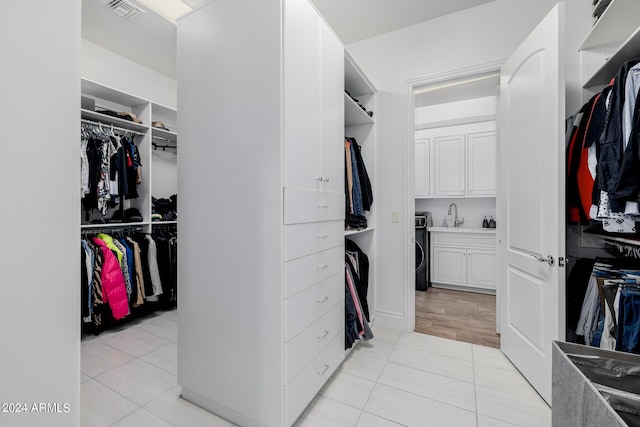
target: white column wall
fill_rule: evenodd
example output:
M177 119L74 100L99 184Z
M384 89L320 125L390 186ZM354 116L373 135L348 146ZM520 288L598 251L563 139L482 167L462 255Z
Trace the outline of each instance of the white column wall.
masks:
M435 74L463 69L506 59L528 34L557 2L552 0L531 1L523 0L498 0L474 8L349 45L348 49L378 89L376 118L378 147L377 184L377 197L379 220L376 225L376 233L379 243L377 257L380 261L377 267L377 324L404 329L409 325L407 300L410 287L405 272L405 259L409 245L403 235L408 226L413 226L412 212L403 212L404 206L413 206L404 198L404 162L407 139L405 125L405 94L407 81ZM567 0L567 41L567 111L576 110L580 105L578 46L590 28L590 3L582 0ZM391 223L391 210L401 210L401 217L411 224Z
M0 55L1 59L0 112L3 144L0 159L0 184L2 235L2 249L0 259L0 402L25 404L26 413L0 413L0 426L80 426L80 264L79 226L80 222L79 151L80 65L80 0L57 2L38 0L5 3L0 18Z

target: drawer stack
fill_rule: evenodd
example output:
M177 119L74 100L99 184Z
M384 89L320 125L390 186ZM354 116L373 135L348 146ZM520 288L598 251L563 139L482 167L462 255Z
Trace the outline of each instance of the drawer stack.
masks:
M283 296L284 318L284 380L287 423L292 423L322 387L342 361L344 354L344 234L343 227L344 195L325 191L315 191L284 188L284 287Z

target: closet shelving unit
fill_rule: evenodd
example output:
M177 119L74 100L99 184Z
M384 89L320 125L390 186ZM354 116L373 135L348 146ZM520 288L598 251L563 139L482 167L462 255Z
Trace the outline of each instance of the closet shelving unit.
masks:
M640 57L640 29L637 18L640 14L640 3L636 0L613 0L600 18L595 24L579 48L583 55L583 79L585 88L607 85L622 64L633 58Z
M143 216L143 222L112 223L94 223L90 221L100 219L98 212L92 212L87 222L83 210L81 229L86 230L129 228L133 227L148 232L152 231L153 226L177 224L177 221L151 221L152 197L165 198L177 193L177 145L178 135L176 131L177 111L173 109L87 79L81 79L81 96L93 99L97 110L104 109L119 112L129 112L135 114L143 123L138 123L104 114L97 111L81 108L81 123L99 126L106 130L126 131L131 132L140 153L142 165L142 182L136 187L139 195L137 199L123 200L123 208L137 208ZM161 121L167 129L152 127L151 122ZM108 210L107 219L111 218L120 206Z
M376 264L375 229L377 201L376 192L376 130L375 125L376 103L376 89L349 53L345 49L344 72L344 89L369 111L373 111L373 117L369 116L348 94L344 93L345 127L345 137L354 137L360 146L364 162L371 181L373 193L373 204L370 212L365 212L368 228L360 230L345 230L345 237L354 241L368 256L370 265L367 301L370 308L371 321L373 322L375 314L376 278Z

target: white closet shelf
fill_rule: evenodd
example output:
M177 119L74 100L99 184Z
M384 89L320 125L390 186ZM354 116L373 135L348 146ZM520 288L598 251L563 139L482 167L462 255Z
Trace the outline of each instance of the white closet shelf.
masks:
M172 142L177 142L177 133L159 128L153 127L154 126L151 127L152 131L152 136L155 137L159 137L168 140Z
M613 0L585 38L578 50L583 50L605 45L610 43L621 42L627 38L638 26L637 18L640 14L640 3L636 0Z
M151 224L152 226L161 225L177 225L178 223L178 221L152 221Z
M149 221L143 221L141 222L115 223L86 224L81 224L81 229L85 230L96 229L111 229L120 228L137 227L144 228L149 225Z
M346 229L345 232L345 237L351 236L354 235L361 234L375 230L374 229L374 227L368 227L368 228L360 230L354 230Z
M83 78L81 81L81 92L83 96L89 96L102 99L106 99L121 105L132 107L137 106L144 105L149 102L136 96Z
M104 114L94 111L85 109L81 109L81 118L100 122L104 124L112 124L116 126L132 130L141 132L145 132L149 129L148 125L136 123L128 120L122 119Z
M637 27L633 33L620 47L614 54L609 57L602 67L592 75L590 79L582 86L585 88L603 85L607 85L613 77L622 64L630 59L640 56L640 27Z
M374 124L374 119L367 114L350 96L345 93L344 95L345 103L345 126L350 126L370 124Z
M345 50L345 88L352 96L356 97L363 95L370 95L376 92L373 85L359 70L359 69L355 62L349 53Z

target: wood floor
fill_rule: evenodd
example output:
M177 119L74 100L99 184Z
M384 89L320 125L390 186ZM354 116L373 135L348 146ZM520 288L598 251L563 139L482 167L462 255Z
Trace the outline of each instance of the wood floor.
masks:
M422 333L495 348L500 348L500 337L496 332L496 295L490 295L436 288L429 288L429 291L416 291L416 320L415 331Z

